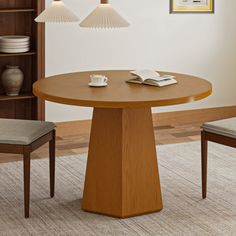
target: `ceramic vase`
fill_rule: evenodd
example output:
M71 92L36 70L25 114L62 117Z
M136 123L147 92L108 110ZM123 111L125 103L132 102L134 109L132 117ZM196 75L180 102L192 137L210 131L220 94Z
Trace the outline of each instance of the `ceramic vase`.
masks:
M1 78L2 84L6 93L7 96L18 96L23 83L24 77L23 73L19 68L19 66L6 66L6 68L3 73Z

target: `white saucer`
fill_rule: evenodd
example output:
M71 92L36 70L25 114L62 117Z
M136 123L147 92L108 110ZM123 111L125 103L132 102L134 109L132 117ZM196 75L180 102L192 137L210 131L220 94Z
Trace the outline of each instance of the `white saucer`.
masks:
M30 51L30 48L29 47L25 47L23 48L14 48L16 49L10 48L0 48L0 51L3 53L22 53Z
M29 42L30 38L29 36L15 35L8 35L4 36L1 36L0 39L1 42L12 43L27 42Z
M21 48L25 48L30 46L30 43L23 43L25 44L19 43L20 44L16 43L0 43L0 47L3 48L9 48L13 49L18 48L16 49Z
M99 84L94 84L90 82L88 85L91 87L104 87L108 85L107 83Z

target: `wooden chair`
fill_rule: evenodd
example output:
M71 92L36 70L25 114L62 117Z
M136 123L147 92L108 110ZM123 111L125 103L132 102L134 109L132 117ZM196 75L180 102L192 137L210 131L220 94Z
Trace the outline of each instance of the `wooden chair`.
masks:
M222 120L206 123L202 126L201 139L201 151L202 173L202 198L205 199L207 194L207 161L208 145L208 141L209 141L236 148L236 118L232 118L228 119Z
M30 192L30 160L31 162L30 154L35 150L44 144L49 142L50 170L50 196L54 198L55 178L55 124L51 122L33 121L22 120L0 119L0 153L6 153L23 154L24 188L24 204L25 218L29 218Z

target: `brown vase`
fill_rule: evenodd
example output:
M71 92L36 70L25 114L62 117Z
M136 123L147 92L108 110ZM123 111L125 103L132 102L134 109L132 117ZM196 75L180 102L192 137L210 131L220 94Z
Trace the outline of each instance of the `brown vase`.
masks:
M6 95L11 96L18 96L23 83L24 76L22 71L19 68L19 66L6 66L6 68L3 73L1 78L2 84L6 93Z

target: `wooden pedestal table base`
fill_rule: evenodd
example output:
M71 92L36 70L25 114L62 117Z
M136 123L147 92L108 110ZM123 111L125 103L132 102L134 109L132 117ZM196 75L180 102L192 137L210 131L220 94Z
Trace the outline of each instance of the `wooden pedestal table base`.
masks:
M87 167L82 208L86 211L104 214L121 218L159 211L162 209L162 200L157 161L154 135L151 112L151 108L127 109L111 109L95 108L94 110L91 134Z

